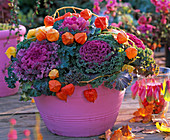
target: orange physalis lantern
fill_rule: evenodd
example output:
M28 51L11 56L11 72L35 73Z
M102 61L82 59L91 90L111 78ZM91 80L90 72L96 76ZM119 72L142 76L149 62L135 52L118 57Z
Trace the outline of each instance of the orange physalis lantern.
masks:
M62 41L65 45L69 45L73 43L74 41L74 36L69 32L67 32L63 34L62 37Z
M59 38L59 32L55 29L50 29L49 31L48 29L46 36L48 41L49 41L53 42L58 40Z
M43 29L39 29L36 34L36 38L40 41L44 40L45 38L46 40L46 31Z
M63 92L67 95L71 96L74 92L75 87L74 86L73 84L69 84L65 86L60 90Z
M122 44L123 43L127 42L128 38L127 40L127 36L126 33L125 33L122 31L118 33L117 38L118 43Z
M61 16L57 18L56 17L55 22L60 20L64 19L64 16Z
M55 80L51 80L50 79L49 84L50 91L55 92L59 92L61 88L61 83L59 81Z
M76 33L74 36L76 42L82 45L86 42L87 38L87 37L86 33Z
M58 92L57 91L56 96L61 100L67 101L67 96L64 92L60 91L61 92Z
M68 12L63 15L64 19L65 17L69 17L72 16L72 13Z
M80 17L80 14L78 13L72 13L72 16L79 17Z
M80 12L81 17L82 17L86 20L90 19L92 16L92 12L88 9L84 9L84 10Z
M53 26L54 24L54 18L51 16L46 16L44 19L44 24L46 27L49 26Z
M50 79L54 79L59 77L59 73L57 69L54 69L50 71L49 74Z
M104 29L107 28L108 24L108 19L105 17L97 17L95 20L95 25L97 28L101 28L102 31Z
M90 102L93 102L94 104L94 102L97 98L97 91L94 89L87 89L89 90L85 90L84 93L85 98Z
M27 39L34 37L35 37L36 31L36 29L30 29L27 34Z
M129 59L135 58L137 55L137 49L133 47L130 47L125 50L126 54Z

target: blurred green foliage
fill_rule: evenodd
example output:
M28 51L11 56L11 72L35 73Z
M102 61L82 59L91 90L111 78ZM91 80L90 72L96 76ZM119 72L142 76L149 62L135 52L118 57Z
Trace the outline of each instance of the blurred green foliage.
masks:
M43 20L46 15L50 15L54 14L55 10L61 7L66 6L74 6L79 7L85 9L85 8L92 9L93 7L93 2L92 4L91 0L32 0L28 1L18 0L19 4L18 4L20 11L19 9L18 17L22 25L26 26L27 30L31 28L34 28L39 26L43 26ZM65 10L61 11L60 15L63 15L65 11L63 11ZM69 10L66 11L69 12ZM73 12L72 10L71 12Z
M155 13L155 6L149 1L151 0L121 0L124 2L129 2L132 6L134 9L139 9L142 11L140 12L150 13L148 12Z

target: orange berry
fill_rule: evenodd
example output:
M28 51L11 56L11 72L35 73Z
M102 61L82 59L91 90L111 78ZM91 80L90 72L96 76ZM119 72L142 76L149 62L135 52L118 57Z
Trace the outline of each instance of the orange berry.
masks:
M82 45L86 42L87 38L87 37L86 33L76 33L74 36L76 42Z
M62 41L65 45L69 45L73 43L74 41L74 36L69 32L67 32L63 34L62 37Z
M92 16L92 12L88 9L84 9L84 10L80 12L81 17L82 17L86 20L90 19Z
M55 80L51 80L50 79L49 84L50 91L55 92L59 92L61 88L61 83L59 81Z
M49 41L53 42L58 40L59 38L59 32L55 29L50 29L49 31L48 29L46 36L48 41Z
M46 40L46 34L47 32L43 29L39 29L37 33L36 34L36 38L40 41L44 40L45 38Z
M44 24L46 27L49 26L53 26L54 24L54 18L51 16L46 16L44 19Z
M133 47L130 47L125 50L126 54L129 59L135 58L137 55L137 49Z
M122 31L123 32L119 32L117 36L117 39L118 43L122 44L123 43L127 42L127 35Z

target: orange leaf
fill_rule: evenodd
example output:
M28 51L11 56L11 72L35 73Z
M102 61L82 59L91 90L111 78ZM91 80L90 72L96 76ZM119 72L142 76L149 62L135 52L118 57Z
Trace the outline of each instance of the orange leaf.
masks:
M148 115L144 117L142 123L149 123L152 119L152 115Z
M76 33L74 36L76 42L82 45L86 42L87 38L87 37L86 33Z
M65 45L69 45L73 43L74 41L74 37L71 33L67 32L63 34L62 37L62 41Z
M153 104L150 104L145 107L146 113L146 114L150 114L150 116L153 112L154 106Z
M135 117L134 117L130 120L128 121L131 123L137 122L135 120Z
M53 42L58 40L59 38L59 32L55 29L50 29L49 31L48 29L46 36L48 41L49 41Z
M122 131L119 129L113 132L115 133L112 135L110 140L127 140L127 138L123 136Z
M74 92L75 88L73 84L69 84L65 86L60 90L63 92L67 95L71 96Z
M58 92L61 88L61 83L59 81L55 80L51 80L50 79L49 84L50 91L54 92Z
M137 117L138 116L140 116L140 112L138 111L136 111L132 114Z
M130 47L125 50L126 54L129 59L135 58L137 55L137 49L133 47Z
M132 122L130 123L135 122L141 122L143 119L143 117L139 116L135 117L134 117L128 122Z
M121 129L120 129L122 132L123 136L131 136L132 132L130 131L133 129L128 126L130 125L125 125L124 127L123 125Z
M140 116L144 117L147 116L146 109L144 108L140 108L138 109Z

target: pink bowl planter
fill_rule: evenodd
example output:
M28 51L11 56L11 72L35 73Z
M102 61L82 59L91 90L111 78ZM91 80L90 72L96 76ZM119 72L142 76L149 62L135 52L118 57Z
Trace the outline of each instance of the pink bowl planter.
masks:
M19 85L19 83L16 83L16 88L12 89L8 88L7 82L6 84L4 77L5 78L6 75L7 77L7 70L5 70L7 64L8 66L9 62L9 58L6 55L5 53L8 47L12 47L10 46L16 47L18 38L21 42L24 38L24 34L26 33L26 28L23 26L21 25L19 26L21 37L16 36L15 33L19 30L17 29L13 30L15 31L11 31L11 33L10 38L8 42L4 48L4 43L6 43L7 41L7 37L8 37L10 32L8 31L10 30L4 30L0 31L0 45L1 43L0 50L0 97L2 97L12 95L16 93L17 93Z
M115 122L118 115L119 111L124 95L124 91L122 92L118 91L114 89L108 89L102 85L95 89L97 90L98 96L95 102L95 103L90 102L86 100L83 94L84 90L88 89L88 86L81 87L77 86L76 85L75 90L72 96L68 97L68 98L67 102L58 99L57 97L53 96L48 96L42 95L38 97L35 97L35 101L38 109L43 120L48 129L53 133L64 136L77 137L82 137L93 136L98 135L103 133L107 130L112 128Z

